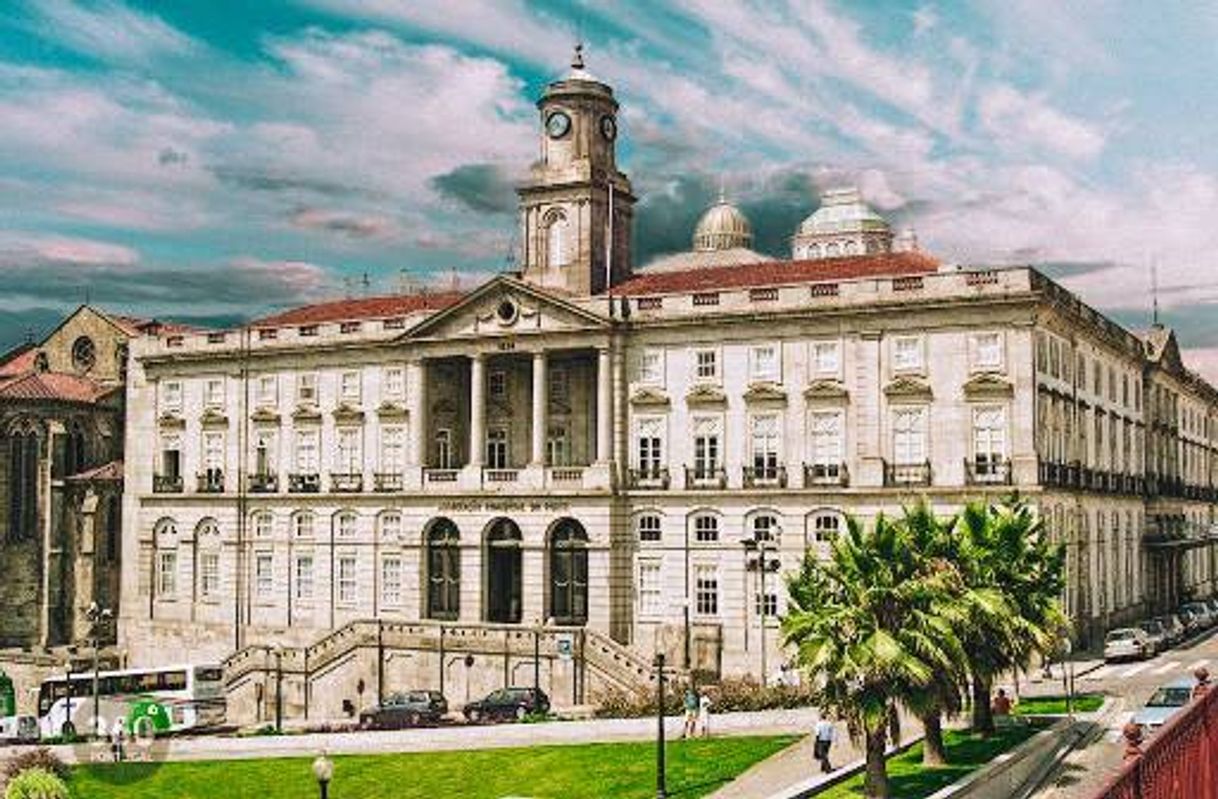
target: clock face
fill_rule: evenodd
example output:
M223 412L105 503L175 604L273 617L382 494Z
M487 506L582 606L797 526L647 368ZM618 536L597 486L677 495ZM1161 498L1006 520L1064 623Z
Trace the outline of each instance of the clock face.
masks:
M616 120L612 117L607 115L600 119L600 129L602 134L606 140L612 141L616 138L617 132Z
M551 114L546 121L546 128L548 135L552 138L557 139L563 137L570 131L571 125L571 118L564 112L558 111Z

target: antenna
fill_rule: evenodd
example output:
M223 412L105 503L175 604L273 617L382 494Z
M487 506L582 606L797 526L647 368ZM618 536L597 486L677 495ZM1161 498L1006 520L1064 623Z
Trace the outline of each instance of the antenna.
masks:
M1151 266L1152 298L1152 322L1155 327L1159 325L1158 273L1157 264L1157 259L1153 259Z
M364 271L362 275L361 284L362 292L362 296L367 297L370 289L371 283L368 272Z

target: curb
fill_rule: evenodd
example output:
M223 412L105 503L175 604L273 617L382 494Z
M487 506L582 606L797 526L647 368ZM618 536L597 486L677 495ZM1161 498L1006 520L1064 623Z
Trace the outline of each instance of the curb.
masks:
M866 766L866 759L858 759L838 768L829 774L821 775L791 785L771 795L765 799L807 799L864 771ZM899 747L889 747L886 752L886 759L902 754L923 740L925 733L921 733L903 742Z

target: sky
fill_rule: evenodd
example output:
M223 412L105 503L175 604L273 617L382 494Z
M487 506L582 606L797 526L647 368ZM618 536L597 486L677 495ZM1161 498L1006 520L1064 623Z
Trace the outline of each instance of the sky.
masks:
M618 158L641 198L636 214L636 263L688 247L694 222L722 186L753 220L758 250L788 257L790 236L825 188L852 183L896 225L916 227L922 247L951 264L1036 264L1131 329L1149 324L1152 265L1156 266L1162 321L1176 328L1188 363L1218 381L1218 147L1218 5L1200 0L1168 4L1060 0L882 1L752 0L176 0L6 0L0 36L0 348L47 331L67 311L87 300L113 311L223 325L288 306L361 292L385 293L458 280L465 286L511 266L516 228L514 187L538 152L537 97L545 84L566 72L574 41L583 40L589 70L613 86L622 106Z

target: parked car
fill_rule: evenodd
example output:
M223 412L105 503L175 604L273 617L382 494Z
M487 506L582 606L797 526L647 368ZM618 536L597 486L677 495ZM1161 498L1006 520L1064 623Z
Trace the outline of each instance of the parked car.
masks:
M360 726L376 729L394 729L417 726L427 723L436 723L448 713L448 702L441 692L428 690L415 690L389 694L382 704L364 710L360 715Z
M1173 646L1183 641L1186 631L1182 622L1176 614L1167 614L1155 618L1162 622L1167 630L1169 646Z
M1162 622L1156 619L1149 619L1142 622L1138 625L1140 629L1144 631L1153 646L1153 650L1156 654L1165 650L1169 647L1168 635L1168 631Z
M1218 620L1218 597L1211 597L1203 601L1210 610L1212 615Z
M1199 607L1196 603L1187 603L1179 608L1177 612L1185 626L1187 635L1194 635L1206 629L1209 616L1208 611L1202 610L1203 606Z
M1158 688L1142 709L1136 712L1132 720L1147 732L1152 732L1163 725L1176 713L1190 702L1193 688L1193 680L1186 678L1181 678Z
M550 699L541 689L514 687L510 687L494 691L483 699L464 705L463 714L471 722L508 719L522 720L528 715L534 713L548 714L550 707Z
M14 716L0 717L0 744L21 744L37 742L40 738L40 729L37 717L29 715L16 715Z
M1218 619L1207 603L1203 601L1192 601L1183 606L1199 617L1203 629L1206 629L1213 625Z
M1105 640L1104 651L1104 661L1114 661L1124 659L1136 659L1149 657L1153 655L1153 647L1146 633L1139 628L1117 628L1108 632Z

